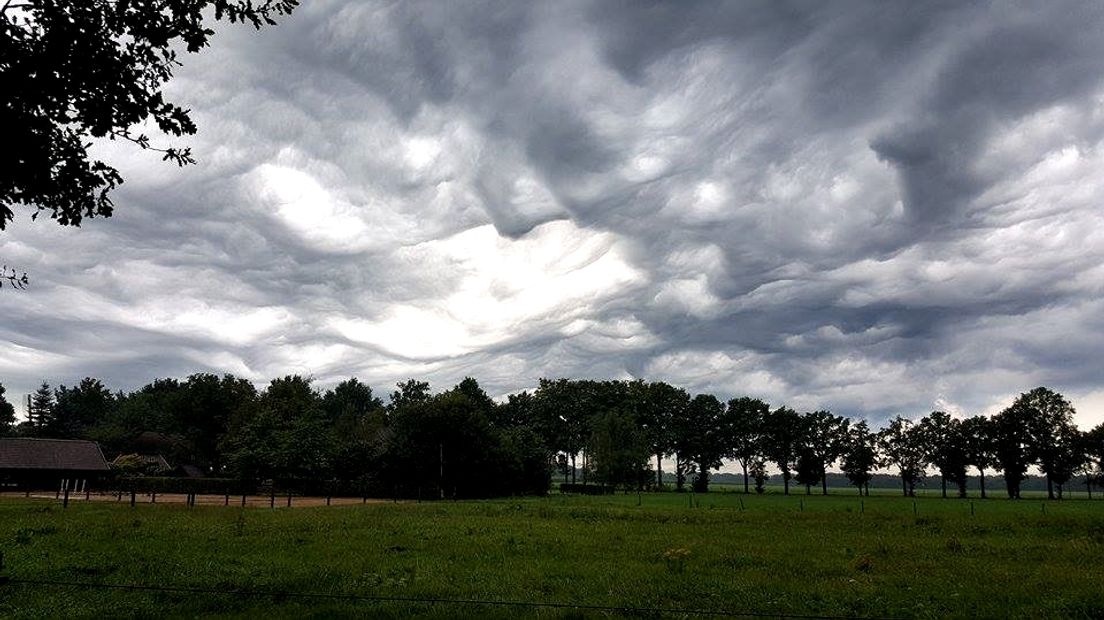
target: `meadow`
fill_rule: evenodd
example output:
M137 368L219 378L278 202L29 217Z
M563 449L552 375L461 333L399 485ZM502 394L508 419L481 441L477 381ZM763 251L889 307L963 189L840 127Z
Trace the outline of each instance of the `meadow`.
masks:
M1021 500L949 500L885 496L751 495L724 492L696 495L670 493L595 497L565 496L461 502L391 503L283 509L73 502L65 511L54 502L7 498L0 502L0 547L7 584L0 585L0 617L131 617L208 615L298 617L368 616L377 617L604 617L612 615L689 618L694 610L738 615L904 617L1104 617L1104 502ZM157 587L153 590L80 587L74 583ZM492 602L562 605L537 607Z

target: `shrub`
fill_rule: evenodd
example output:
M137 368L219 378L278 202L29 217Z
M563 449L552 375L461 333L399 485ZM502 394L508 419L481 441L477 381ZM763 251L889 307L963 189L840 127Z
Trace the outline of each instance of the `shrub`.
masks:
M259 487L253 482L233 479L213 478L191 478L149 477L141 476L133 477L121 476L114 479L113 490L126 492L147 493L155 493L225 495L255 494Z
M560 486L560 492L565 493L589 495L612 495L615 491L615 487L610 485L580 484L561 483Z

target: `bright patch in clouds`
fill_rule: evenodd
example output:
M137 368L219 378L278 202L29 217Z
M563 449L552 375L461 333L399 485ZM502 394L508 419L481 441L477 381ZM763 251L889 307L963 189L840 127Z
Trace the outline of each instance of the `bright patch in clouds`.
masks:
M501 344L538 325L549 327L568 323L577 317L590 315L612 294L640 282L642 276L625 261L612 235L581 230L569 222L551 222L516 240L502 237L490 226L477 227L445 239L416 245L399 251L407 264L432 264L442 266L432 277L443 287L440 299L423 306L404 304L388 306L377 319L344 317L333 319L332 324L344 337L408 358L425 359L454 356Z
M263 163L251 175L251 181L263 205L272 208L279 219L307 242L322 250L344 251L369 247L371 239L367 235L369 229L365 222L358 217L353 206L337 198L310 174L288 167Z

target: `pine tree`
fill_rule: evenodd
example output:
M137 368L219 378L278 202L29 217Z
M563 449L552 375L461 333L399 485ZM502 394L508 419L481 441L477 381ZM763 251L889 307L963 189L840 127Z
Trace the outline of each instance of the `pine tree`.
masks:
M46 425L52 417L55 402L53 391L47 382L44 381L32 396L29 409L27 413L28 423L31 429L39 429Z

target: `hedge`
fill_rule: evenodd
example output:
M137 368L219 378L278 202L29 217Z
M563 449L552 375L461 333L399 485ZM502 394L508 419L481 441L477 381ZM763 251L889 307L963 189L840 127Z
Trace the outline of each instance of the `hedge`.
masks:
M561 493L567 493L591 495L608 495L615 493L615 487L607 485L589 484L579 484L561 483L559 487Z
M118 477L107 484L112 491L169 494L231 495L280 495L354 497L372 495L369 484L358 481L294 479L258 481L223 478L136 477Z

